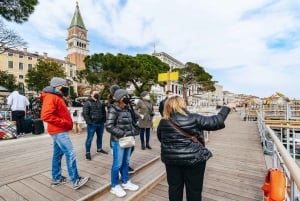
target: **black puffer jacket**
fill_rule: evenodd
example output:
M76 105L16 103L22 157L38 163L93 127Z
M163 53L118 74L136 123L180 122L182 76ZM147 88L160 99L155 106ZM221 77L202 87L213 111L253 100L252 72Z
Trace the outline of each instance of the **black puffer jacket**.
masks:
M130 110L127 106L123 109L114 103L114 104L109 105L108 110L106 125L106 128L109 133L111 133L111 140L114 141L118 141L118 139L124 136L133 136L137 134L138 133L136 129L133 124L133 121L132 116Z
M105 123L106 119L106 115L105 104L103 104L100 100L96 101L91 98L89 98L86 102L83 107L83 116L87 124L94 124L101 123Z
M207 154L211 154L208 150L201 145L196 143L192 142L192 140L181 133L169 124L169 123L166 119L162 119L159 124L157 130L157 134L158 138L161 143L161 159L165 164L174 165L191 165L200 161L204 161ZM211 131L221 129L225 127L224 122L226 118L230 111L230 108L223 106L217 115L208 116L204 116L199 114L191 113L187 112L187 116L182 115L178 113L172 115L171 118L174 123L182 129L191 135L196 136L204 145L204 137L203 130Z

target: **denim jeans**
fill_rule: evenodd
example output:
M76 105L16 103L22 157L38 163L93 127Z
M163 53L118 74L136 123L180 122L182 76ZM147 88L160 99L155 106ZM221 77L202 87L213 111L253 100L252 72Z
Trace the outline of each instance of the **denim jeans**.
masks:
M140 128L140 139L142 144L144 144L145 140L144 141L144 136L145 134L143 133L146 133L146 144L148 144L150 139L150 128Z
M52 169L52 180L56 180L61 178L61 164L62 156L65 155L66 159L67 168L70 179L73 183L79 178L76 162L76 155L75 150L73 146L68 132L63 132L57 134L51 135L53 140L53 148Z
M119 171L121 174L121 179L122 183L127 183L129 179L129 175L128 170L130 159L131 147L127 148L121 148L118 141L113 141L111 142L113 153L113 161L111 171L111 187L114 187L119 184Z
M92 142L95 132L96 132L97 137L96 141L97 149L102 149L102 141L104 129L104 123L98 123L96 124L88 124L87 127L87 136L85 145L86 151L86 153L90 153L91 146Z

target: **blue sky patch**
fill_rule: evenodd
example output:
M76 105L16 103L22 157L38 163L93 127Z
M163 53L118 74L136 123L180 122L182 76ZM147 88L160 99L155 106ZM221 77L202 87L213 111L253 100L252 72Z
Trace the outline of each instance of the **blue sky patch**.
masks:
M281 49L287 50L291 49L296 48L297 45L300 39L299 35L300 33L299 31L290 31L292 32L286 33L284 37L277 37L271 38L267 40L266 45L269 49L276 49L283 50Z
M121 7L125 7L126 3L127 5L127 0L119 0L119 3Z

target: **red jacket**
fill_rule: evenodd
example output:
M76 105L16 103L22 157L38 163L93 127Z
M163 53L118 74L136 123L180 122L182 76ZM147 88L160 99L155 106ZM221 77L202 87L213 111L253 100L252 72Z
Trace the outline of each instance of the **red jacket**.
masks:
M46 91L44 90L41 96L42 101L43 101L41 113L41 119L47 123L47 129L49 134L51 135L55 134L72 130L73 126L73 122L69 111L63 98L60 94L51 93L50 91Z

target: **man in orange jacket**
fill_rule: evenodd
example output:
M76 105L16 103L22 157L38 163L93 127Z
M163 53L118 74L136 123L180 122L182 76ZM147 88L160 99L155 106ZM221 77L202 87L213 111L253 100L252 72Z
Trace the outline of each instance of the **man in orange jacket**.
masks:
M41 95L41 99L43 102L41 113L41 119L47 123L47 129L49 133L53 140L53 147L52 170L52 182L51 184L53 187L61 184L66 183L66 177L61 175L61 160L63 155L65 154L68 173L74 189L77 189L84 185L89 179L88 177L80 177L78 173L76 162L76 155L75 150L69 136L69 132L73 127L73 123L69 112L66 104L63 97L67 95L69 90L66 80L62 78L57 77L53 77L50 82L50 86L45 87Z

